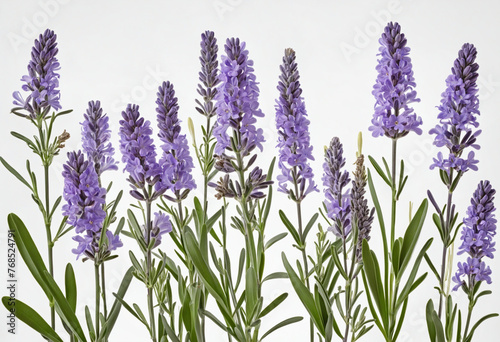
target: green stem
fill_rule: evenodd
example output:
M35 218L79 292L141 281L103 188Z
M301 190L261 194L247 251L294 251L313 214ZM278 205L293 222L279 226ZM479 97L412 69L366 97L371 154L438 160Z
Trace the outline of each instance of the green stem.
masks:
M146 263L146 278L147 292L148 308L150 319L151 338L153 342L156 342L156 337L155 318L153 300L153 289L152 284L149 284L152 262L152 252L149 246L150 242L151 226L151 203L148 199L146 202L146 242L147 248Z
M444 282L446 266L446 260L448 248L447 244L448 244L450 236L451 230L451 213L452 199L453 193L451 189L453 182L453 169L451 169L449 174L448 195L446 213L445 227L443 227L445 240L443 241L442 262L441 268L440 289L438 316L441 320L443 303Z
M397 139L392 139L392 162L391 185L392 194L391 201L391 227L390 246L390 250L392 254L395 238L396 214L397 191L396 180L396 161L397 143ZM394 291L395 281L395 277L391 266L390 277L389 302L389 330L392 330L392 326L394 326L396 317L395 306L396 299L397 285L396 286L396 291ZM392 341L392 331L389 331L388 334ZM385 258L389 258L388 254Z
M473 295L469 295L469 300L468 313L467 317L466 324L463 336L463 341L466 341L467 336L471 318L474 305L473 302L474 302L473 297Z
M105 272L104 263L102 263L101 266L101 293L103 304L104 318L107 319L107 302L106 298L105 279Z
M95 316L95 326L96 338L97 340L99 336L100 326L99 322L100 302L100 290L99 269L99 265L95 263Z
M44 164L45 193L45 217L44 217L46 232L46 237L48 249L48 256L49 272L52 277L54 277L53 262L53 243L51 233L51 221L49 217L50 213L50 202L49 179L49 166ZM51 327L55 330L55 308L53 303L51 303Z

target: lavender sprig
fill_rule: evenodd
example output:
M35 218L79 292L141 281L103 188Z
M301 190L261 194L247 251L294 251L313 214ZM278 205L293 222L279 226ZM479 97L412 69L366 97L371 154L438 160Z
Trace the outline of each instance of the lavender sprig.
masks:
M479 112L479 101L477 96L478 90L476 82L478 75L477 71L479 67L475 61L477 54L474 45L466 43L462 46L451 70L452 74L446 80L446 89L442 96L438 117L440 123L428 132L435 135L433 144L439 147L446 147L447 153L438 152L429 168L433 169L438 167L441 179L447 188L447 197L446 211L441 210L430 191L428 191L428 196L437 211L441 225L437 227L442 238L443 246L439 285L441 290L439 300L438 317L441 318L445 292L445 278L448 252L456 235L453 225L455 221L455 206L453 202L453 195L464 173L470 170L477 171L477 161L472 150L468 152L467 159L462 156L467 149L479 149L476 139L482 131L473 129L478 128L477 116Z
M236 149L242 153L242 156L246 156L257 146L262 152L262 144L264 141L263 130L255 127L256 118L265 116L259 108L258 98L259 92L253 67L253 61L248 58L248 50L245 49L245 42L240 42L239 38L232 38L226 40L225 49L226 55L222 55L221 72L219 78L221 82L217 90L216 100L217 110L217 124L213 133L217 140L215 151L216 155L222 155L226 148ZM231 134L227 133L230 129L239 133L240 139L234 141L235 147L231 146Z
M422 124L422 119L416 116L413 108L409 106L411 103L421 101L417 97L414 87L416 86L413 75L411 60L409 56L410 48L406 46L407 42L399 24L390 22L385 28L384 32L379 40L380 45L379 52L381 57L376 68L378 72L378 76L372 92L376 100L375 111L373 115L372 124L369 128L375 138L383 135L395 139L405 136L412 131L420 135L422 131L419 126Z
M84 120L81 124L82 126L82 148L86 153L88 158L93 162L97 175L100 176L105 170L118 170L117 162L113 159L114 149L109 141L111 136L111 130L109 129L108 116L104 114L99 101L91 101L88 103L89 107L84 115Z
M175 197L165 196L170 200L178 202L187 197L189 191L195 189L196 185L190 171L194 168L192 157L190 155L186 135L180 134L181 130L180 121L178 118L178 111L179 107L173 86L170 82L164 82L158 89L156 105L158 105L156 109L160 140L164 143L161 147L163 152L160 162L163 174L162 181L165 187L173 192Z
M22 86L23 91L29 92L25 100L19 91L13 92L14 104L20 106L20 108L14 108L13 111L17 115L28 118L34 121L39 121L44 119L53 107L54 111L61 109L60 101L60 93L58 89L60 76L56 71L60 70L60 65L56 57L58 51L56 39L57 35L51 30L47 29L34 43L31 54L31 59L28 65L28 75L23 76L21 80L26 83ZM27 115L17 112L21 108L25 110L30 114Z
M447 157L440 151L430 169L436 167L450 174L451 168L462 173L470 169L475 171L479 168L475 165L478 161L474 159L474 152L470 151L466 159L461 157L467 148L479 149L476 139L482 131L473 129L479 126L477 119L479 112L478 88L476 83L478 76L477 71L479 67L475 60L477 55L477 51L473 44L466 43L461 48L451 70L452 74L446 79L447 88L442 95L441 105L438 107L439 111L438 118L441 122L428 132L435 135L434 144L438 147L446 147L449 153Z
M341 170L345 165L345 159L343 156L343 147L339 139L335 136L331 141L329 146L325 152L325 161L323 165L324 173L322 180L325 188L325 204L328 217L333 220L333 225L328 228L335 236L345 241L351 230L351 214L350 193L349 189L343 190L349 184L350 180L349 174L347 170Z
M283 63L280 67L281 72L280 79L277 88L280 92L280 96L276 103L276 126L278 130L278 138L279 158L278 165L282 173L278 177L278 190L290 195L295 201L301 201L308 194L313 191L319 191L314 182L314 175L308 160L314 160L312 153L313 148L310 144L310 137L308 128L309 122L303 99L301 96L302 91L299 80L299 75L297 65L295 61L295 51L286 48ZM295 185L295 191L287 187L289 182Z
M495 243L492 238L496 235L496 225L497 221L494 214L496 209L493 202L496 191L488 180L479 182L477 189L474 192L471 200L471 204L467 210L467 216L463 221L463 226L461 239L462 243L459 249L458 255L465 253L468 254L467 262L458 262L458 270L452 280L457 284L453 289L455 291L462 288L467 295L469 300L467 319L463 334L463 340L470 341L477 326L485 320L499 315L494 313L485 316L479 320L469 332L470 323L471 323L472 312L479 298L484 295L491 293L491 291L487 291L479 292L479 287L483 281L490 285L492 281L490 276L492 272L489 266L487 266L483 258L493 258L495 250Z
M144 118L140 117L139 106L129 104L126 109L122 114L123 120L120 120L120 149L122 153L122 160L126 165L124 170L130 174L128 180L133 190L129 191L133 197L141 201L152 201L162 195L168 189L161 180L162 174L162 170L156 159L156 150L151 136L152 132L149 121L145 121ZM152 191L154 186L154 193Z

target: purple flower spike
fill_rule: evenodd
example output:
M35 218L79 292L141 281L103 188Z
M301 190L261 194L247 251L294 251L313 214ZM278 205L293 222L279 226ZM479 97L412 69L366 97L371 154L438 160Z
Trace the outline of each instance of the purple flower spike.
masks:
M100 105L100 101L89 101L89 107L84 115L84 121L81 123L82 127L82 145L83 149L87 154L88 158L93 161L95 169L99 177L105 170L118 170L117 163L113 158L114 149L109 141L110 140L111 132L108 122L109 119L105 113L103 116L103 111Z
M173 85L169 82L164 82L158 89L156 104L158 105L156 109L160 140L164 143L161 147L164 152L160 161L163 171L163 175L162 179L164 186L172 191L177 196L176 200L181 200L181 191L189 191L195 189L196 185L190 171L194 168L192 157L189 155L188 143L186 135L179 134L181 130L180 121L178 118L178 106Z
M201 36L201 49L200 54L201 72L199 72L199 80L203 83L198 85L197 93L203 97L205 103L201 103L199 100L195 100L198 105L196 108L199 113L209 118L210 118L216 115L216 109L212 100L213 100L217 93L217 88L216 88L220 81L218 75L218 66L217 55L218 51L217 40L215 37L214 32L210 31L206 31Z
M68 153L68 162L63 166L64 190L63 197L67 203L62 208L64 216L68 216L67 223L75 227L75 232L80 233L87 231L99 232L102 227L106 214L102 208L105 202L106 190L99 186L98 176L94 169L93 164L86 161L81 151Z
M19 91L13 92L14 104L21 107L27 111L29 115L20 115L33 120L44 119L51 109L57 110L61 109L60 101L60 94L58 89L59 83L59 74L55 72L60 69L60 65L56 57L58 50L56 40L57 37L54 31L47 29L34 43L31 54L31 59L28 65L28 75L23 76L21 80L26 83L21 87L28 94L25 100Z
M470 289L479 281L484 281L491 283L490 275L492 270L482 261L483 257L493 258L495 250L495 242L491 241L496 234L496 225L497 221L493 213L496 209L493 202L496 191L492 187L488 180L480 182L471 200L471 204L467 210L467 217L465 218L461 236L462 244L459 248L458 254L468 253L469 257L466 263L458 263L458 271L453 279L457 284L454 289L455 290L466 284L460 277L467 275L471 276Z
M253 61L248 59L248 50L245 49L245 43L236 38L231 38L226 41L225 48L226 56L222 55L221 72L219 78L221 82L217 89L216 101L217 111L217 123L213 133L217 140L215 154L222 155L226 148L231 148L230 138L232 133L227 134L229 129L239 132L241 136L241 140L236 148L242 152L243 156L248 155L256 146L262 151L262 143L265 141L263 135L263 130L255 127L256 117L260 117L265 116L259 108L258 98L259 92L253 67Z
M122 160L126 165L124 170L130 174L128 180L131 184L132 190L130 195L139 200L152 200L158 197L165 192L166 188L161 181L162 174L162 170L160 166L156 161L156 153L152 137L151 139L152 131L149 121L145 121L144 118L140 117L139 106L129 104L126 109L122 114L123 120L120 120L120 150L122 153ZM149 199L148 190L146 185L155 187L155 192Z
M372 92L376 100L375 111L373 115L372 124L369 129L374 137L385 135L390 138L395 139L405 136L411 131L420 135L422 131L419 126L422 124L422 119L415 114L413 109L408 105L414 102L420 102L414 89L415 85L413 74L411 60L409 56L410 48L406 46L407 40L402 32L399 24L390 22L385 28L384 32L379 40L380 45L379 52L380 58L377 66L378 76Z
M438 152L438 156L430 167L432 169L436 167L449 173L451 169L461 172L478 169L476 165L478 161L474 159L474 151L469 151L467 159L461 157L466 148L480 149L475 139L480 135L481 130L472 130L478 127L477 116L479 112L478 88L476 82L478 75L477 71L479 67L475 61L477 53L475 46L467 43L462 46L452 68L452 73L446 80L447 87L442 96L438 117L441 123L429 131L430 134L435 134L434 145L441 147L446 146L449 152L447 157L443 156L442 152Z
M343 147L338 137L334 137L325 152L325 161L323 165L324 173L322 180L325 187L325 203L328 217L334 221L333 225L327 229L331 231L339 238L346 239L351 230L350 215L351 217L350 193L348 189L343 193L343 189L350 183L349 173L345 170L341 171L345 164L345 160L343 157Z
M77 255L77 260L82 254L93 261L98 253L104 258L110 255L111 251L115 250L123 245L118 235L113 235L113 233L108 230L106 233L106 243L103 244L104 253L100 253L99 248L100 232L96 233L91 231L86 231L86 234L82 236L80 235L74 236L72 239L78 243L78 246L71 251Z
M312 169L309 164L309 160L314 160L310 143L310 138L308 127L310 122L307 118L307 114L303 100L301 96L302 90L300 86L298 69L295 60L295 51L291 49L286 49L283 59L283 63L280 67L281 71L280 79L277 88L280 92L280 96L275 107L276 109L276 125L278 130L279 166L282 174L278 176L279 185L278 190L288 194L293 194L293 198L299 201L305 198L308 193L318 190L314 182ZM294 190L288 189L288 182L298 185L299 193L294 193Z

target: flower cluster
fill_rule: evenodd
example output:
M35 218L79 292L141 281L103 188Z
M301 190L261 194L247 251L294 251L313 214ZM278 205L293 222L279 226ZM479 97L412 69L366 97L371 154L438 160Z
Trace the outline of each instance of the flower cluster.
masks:
M103 244L103 250L99 251L99 239L100 239L104 221L107 213L104 211L106 190L99 185L99 180L93 164L87 160L82 152L68 152L68 161L63 167L64 188L63 197L67 202L62 208L64 215L68 217L67 222L74 227L77 234L85 233L82 235L77 235L72 239L78 242L78 247L72 251L79 258L82 254L89 258L94 259L97 253L100 252L100 257L107 257L114 249L123 246L118 236L114 236L111 232L106 231L106 243Z
M103 111L100 105L100 101L89 101L89 106L84 116L84 121L81 123L82 127L82 148L87 154L88 159L92 161L94 165L96 173L100 176L105 170L118 170L117 163L113 158L114 149L109 141L110 140L111 132L108 122L109 119L105 113L103 116Z
M172 225L169 216L162 213L154 213L155 217L152 223L152 228L150 232L149 240L146 236L143 237L147 240L146 241L151 241L154 237L155 241L153 248L155 248L161 244L162 235L172 232ZM146 232L145 227L143 227L145 236Z
M493 253L495 250L495 242L491 241L496 234L496 219L493 213L496 209L493 202L496 191L492 187L489 181L481 181L473 195L470 205L467 210L467 216L464 220L464 224L461 238L462 244L459 248L458 254L467 253L469 256L466 262L458 263L458 271L452 279L458 284L453 288L456 290L467 283L461 279L464 275L468 276L472 287L479 281L484 281L491 283L490 275L491 271L482 260L483 257L493 258Z
M98 232L101 228L106 214L103 208L105 202L106 190L99 185L98 176L92 164L86 160L82 151L68 153L68 162L63 166L64 190L63 197L67 203L62 207L64 216L68 216L67 222L75 227L76 234L87 230Z
M411 60L409 56L410 48L406 46L407 42L399 24L390 22L385 28L384 32L379 40L380 46L379 50L381 58L379 59L376 69L378 73L377 79L372 92L376 100L375 111L373 115L372 124L369 129L374 137L385 135L393 139L397 139L406 135L411 131L420 135L422 131L419 126L422 124L422 119L416 116L413 109L408 105L414 102L418 102L421 100L416 98L415 83L413 75Z
M57 110L61 109L60 101L60 94L58 89L59 83L59 74L55 72L60 69L60 65L56 57L58 51L56 39L57 37L54 31L47 29L34 43L31 54L31 59L28 65L28 75L23 76L21 80L26 83L21 87L24 91L29 93L25 100L19 91L13 93L14 100L13 103L27 111L30 115L17 114L35 120L40 119L44 119L49 112L51 108Z
M218 67L217 54L218 50L217 41L213 31L207 31L201 35L201 51L200 61L202 70L199 74L199 79L203 85L199 84L198 85L197 93L202 96L204 100L203 105L199 100L195 100L199 107L195 107L199 113L209 118L216 115L216 109L212 100L214 99L217 93L217 88L216 88L220 81L218 74Z
M309 160L314 160L312 153L313 148L310 144L310 137L308 127L310 122L307 118L307 114L303 100L301 96L302 90L300 86L298 69L295 60L295 51L291 49L286 49L283 59L283 63L280 67L281 71L280 80L277 87L280 93L280 97L277 101L276 110L276 126L278 130L279 166L281 173L278 177L279 187L279 191L292 195L293 198L300 201L309 193L313 191L318 191L314 182L312 169L309 164ZM293 190L288 189L288 181L295 185L298 193L294 193Z
M188 192L197 187L190 172L194 167L192 158L189 153L187 136L180 134L181 129L180 122L178 118L178 111L179 107L173 86L170 82L164 82L158 89L156 104L157 118L160 139L163 143L162 147L163 153L160 161L163 171L162 181L167 189L169 189L177 196L176 200L180 199L182 191Z
M346 170L341 171L345 164L345 158L343 158L343 147L338 137L334 137L331 141L330 145L325 152L325 161L323 165L324 173L322 180L325 188L325 204L328 217L333 220L333 225L327 229L332 231L336 236L345 240L350 232L351 228L350 215L351 217L350 193L348 189L343 193L344 189L350 182L349 174Z
M228 134L228 129L231 128L239 134L240 138L235 147L241 152L243 156L247 155L256 147L262 150L262 141L264 143L263 130L255 127L256 117L260 117L265 116L259 108L258 98L259 92L253 67L253 61L248 59L248 50L245 49L245 43L236 38L232 38L226 40L225 49L226 56L222 55L221 72L219 78L221 82L217 89L216 101L217 111L217 125L214 129L214 135L217 140L215 154L219 155L223 154L226 148L232 148L230 138L233 133Z
M365 238L368 242L370 238L371 225L373 221L375 208L369 210L368 206L368 202L365 196L366 191L365 189L367 180L366 171L364 164L364 157L361 153L356 160L356 169L354 173L354 178L352 182L351 197L351 207L352 211L351 214L353 223L356 224L358 231L356 250L356 261L361 263L362 257L362 243Z
M435 134L434 145L439 147L446 146L449 151L447 158L442 152L438 152L437 158L435 158L431 168L437 167L448 172L452 169L461 172L465 172L470 169L476 171L478 161L474 159L475 156L473 151L469 151L467 158L461 157L465 149L469 147L479 150L479 145L476 144L476 139L482 130L472 131L479 126L476 116L480 114L479 110L478 89L476 82L478 75L477 71L479 67L475 61L477 53L476 48L471 44L466 43L462 46L452 68L452 73L446 80L447 89L442 94L441 105L438 107L439 111L438 118L441 124L430 130L429 134Z
M153 200L159 197L165 192L166 188L161 180L162 170L160 166L156 161L156 152L152 137L152 131L149 122L140 117L139 106L129 104L126 109L122 114L123 120L120 120L120 150L122 154L122 160L126 165L124 170L130 174L128 180L131 184L132 189L130 193L135 198L139 200ZM156 188L154 194L149 194L149 189L146 188L146 185Z

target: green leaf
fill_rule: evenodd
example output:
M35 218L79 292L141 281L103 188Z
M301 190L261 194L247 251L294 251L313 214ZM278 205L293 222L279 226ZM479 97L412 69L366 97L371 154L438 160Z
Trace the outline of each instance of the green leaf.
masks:
M323 336L325 335L325 328L319 312L314 300L314 297L303 283L289 263L286 257L285 253L282 253L282 258L284 266L289 276L291 282L299 298L310 315L312 320L316 326L320 334Z
M85 309L85 315L87 327L92 342L96 340L94 324L92 318L89 307L86 304Z
M275 308L279 305L288 297L288 293L283 293L275 299L262 310L258 317L259 319L265 316L269 313Z
M6 309L11 312L15 312L15 316L34 330L41 334L44 338L54 342L64 342L58 335L50 326L37 312L20 300L15 298L14 302L10 297L4 296L2 298L2 302Z
M202 281L207 289L217 302L221 311L225 318L231 326L235 326L234 320L226 302L224 292L216 276L210 269L206 261L203 257L200 250L197 245L195 236L191 230L186 226L185 239L186 250L192 261Z
M287 279L289 278L287 273L285 272L275 272L266 276L262 281L263 284L266 281L276 279Z
M14 230L14 236L18 250L26 265L35 279L46 294L48 299L51 300L52 296L48 286L42 276L43 272L47 270L38 250L29 233L25 225L17 215L12 213L8 215L8 223L10 230Z
M73 312L76 312L77 296L77 291L76 280L74 272L72 265L69 262L66 267L65 274L65 286L66 298Z
M441 282L441 277L438 272L428 254L426 253L424 256L425 259L429 267L436 277L439 283Z
M162 315L161 314L161 318L163 323L164 329L169 338L173 341L171 342L181 342L179 338L178 338L173 330L170 326L166 318Z
M116 322L120 312L122 306L121 302L117 299L115 299L107 318L105 325L103 326L103 330L105 329L106 333L105 334L105 339L108 339L111 332ZM133 278L133 267L130 267L125 274L120 284L120 286L116 295L123 299Z
M248 316L254 309L258 299L257 276L254 267L248 267L246 273L245 295L246 299L246 312ZM250 320L250 316L246 318Z
M472 338L475 331L481 323L482 323L488 319L499 316L499 314L497 313L493 313L484 316L476 322L472 328L471 329L470 333L465 337L464 342L472 341Z
M395 283L399 283L401 275L403 274L410 260L416 245L424 223L428 207L428 200L424 199L421 204L411 221L406 231L401 248L400 264L399 269L399 273Z
M303 242L305 243L307 236L309 232L313 226L319 216L318 212L317 214L316 212L311 218L307 224L303 232L303 236L302 236L304 241Z
M368 157L371 163L377 172L388 186L391 187L392 187L391 182L391 177L386 175L380 166L375 160L373 157L369 156ZM385 163L385 160L384 161Z
M302 246L302 243L298 233L296 229L293 225L288 219L285 213L281 210L279 211L279 215L281 219L285 226L288 230L294 239L297 245Z
M387 302L385 296L385 292L383 286L379 265L374 252L370 250L367 240L363 240L362 254L364 267L363 267L372 297L379 310L380 316L383 322L384 327L388 327L388 313Z
M262 336L259 341L261 341L270 334L278 329L279 329L285 326L301 321L304 318L300 316L295 316L297 317L292 317L285 320L277 324L271 328L265 333Z
M217 318L217 317L210 312L205 310L204 309L201 313L205 316L209 318L211 320L218 326L223 330L227 332L228 331L227 326L218 319Z
M31 185L27 182L25 178L20 175L7 161L1 157L0 156L0 161L9 172L13 175L20 181L25 185L32 191L33 191L33 189Z
M55 304L55 308L58 314L61 318L71 330L81 341L86 342L85 336L78 320L70 305L64 296L57 284L49 273L45 270L42 275L54 299Z
M269 249L272 245L281 240L289 234L286 231L275 236L268 241L265 245L264 250L265 250Z

